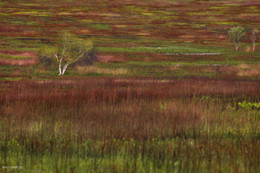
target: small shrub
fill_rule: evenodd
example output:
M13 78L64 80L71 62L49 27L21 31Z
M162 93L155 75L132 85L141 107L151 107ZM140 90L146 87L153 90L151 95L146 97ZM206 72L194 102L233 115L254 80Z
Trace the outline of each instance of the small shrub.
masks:
M255 103L257 102L252 103L244 101L242 102L238 102L238 104L239 108L244 109L250 110L253 109L260 109L260 103Z
M245 34L245 29L243 27L237 26L238 27L234 27L229 30L228 33L229 36L231 41L233 41L235 44L236 51L238 51L239 47L239 43L241 39Z

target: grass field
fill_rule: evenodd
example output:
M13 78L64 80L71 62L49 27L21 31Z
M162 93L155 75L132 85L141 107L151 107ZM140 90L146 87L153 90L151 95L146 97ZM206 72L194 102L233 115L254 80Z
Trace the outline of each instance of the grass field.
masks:
M35 81L21 82L2 82L1 86L4 91L0 96L1 106L1 165L18 165L24 168L20 171L31 172L139 172L231 172L235 171L250 172L257 172L259 168L259 107L241 107L237 104L245 100L249 103L259 102L260 83L256 81L207 79L202 78L177 80L173 79L164 80L152 79L97 78L97 79L63 80L48 82Z
M202 0L198 1L192 0L133 0L129 1L103 0L74 1L68 0L22 0L5 0L0 2L0 172L94 172L128 173L187 172L213 172L256 173L260 171L260 48L259 37L256 43L256 50L252 51L252 42L250 36L250 29L255 28L260 30L260 3L256 0ZM92 65L85 65L81 62L69 66L64 76L58 76L58 66L55 62L45 66L38 57L37 52L41 47L55 44L58 40L57 34L65 29L86 40L92 39L94 43L96 60ZM228 30L237 25L245 27L246 33L240 44L239 50L235 52L235 45L228 39Z

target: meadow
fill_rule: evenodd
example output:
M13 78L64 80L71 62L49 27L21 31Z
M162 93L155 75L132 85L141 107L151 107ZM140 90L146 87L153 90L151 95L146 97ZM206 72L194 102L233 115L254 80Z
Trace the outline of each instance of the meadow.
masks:
M256 50L252 52L252 43L250 37L250 29L259 27L260 2L254 0L225 1L165 0L134 0L130 1L102 0L75 1L65 0L39 0L35 1L29 0L5 0L0 2L0 172L95 172L128 173L187 172L197 173L206 172L243 172L260 172L260 45L257 39ZM58 76L58 65L54 63L47 65L41 62L37 55L38 48L48 45L54 45L57 41L57 33L65 29L84 39L93 40L95 48L94 57L96 61L90 64L82 61L70 66L64 76ZM246 30L246 34L240 44L239 51L235 51L234 43L229 40L227 32L232 27L238 25L243 26Z
M256 81L207 79L202 78L177 80L173 79L162 80L156 79L127 79L123 78L117 79L109 77L77 80L61 80L49 82L35 81L1 82L1 88L5 91L0 94L1 108L1 164L22 166L21 172L171 172L257 172L259 168L259 106L247 109L239 106L238 103L246 100L251 103L259 102L260 83Z

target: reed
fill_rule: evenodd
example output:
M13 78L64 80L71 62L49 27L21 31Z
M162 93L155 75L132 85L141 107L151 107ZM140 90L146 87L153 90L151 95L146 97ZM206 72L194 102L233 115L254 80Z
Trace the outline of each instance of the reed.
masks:
M247 172L257 172L259 168L259 109L243 109L236 104L243 100L259 102L260 85L259 81L207 79L203 78L173 79L162 80L158 79L123 78L65 79L58 81L33 81L1 82L0 103L1 118L0 123L0 165L4 171L6 166L22 166L21 172L171 172L234 172L238 171Z

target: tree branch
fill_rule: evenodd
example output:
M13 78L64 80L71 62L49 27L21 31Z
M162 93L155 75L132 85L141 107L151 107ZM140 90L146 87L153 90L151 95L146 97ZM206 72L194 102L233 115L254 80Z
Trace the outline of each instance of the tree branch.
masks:
M67 64L69 65L79 60L84 54L83 52L81 55L80 55L74 60Z
M54 54L57 60L58 62L59 60L59 59L57 55L58 54Z

